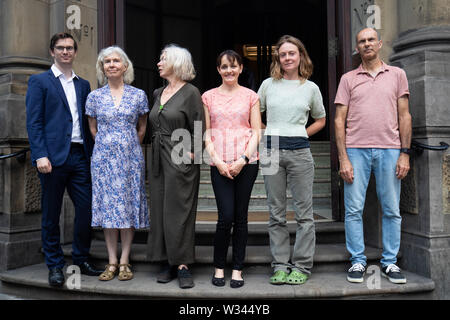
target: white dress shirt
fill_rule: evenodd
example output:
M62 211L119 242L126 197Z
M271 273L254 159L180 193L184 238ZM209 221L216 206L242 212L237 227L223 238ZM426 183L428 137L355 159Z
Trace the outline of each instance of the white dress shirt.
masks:
M77 106L77 99L75 87L73 81L75 77L78 78L78 76L72 70L72 75L68 80L64 75L56 66L54 63L51 68L53 73L60 81L65 93L67 100L68 101L73 122L73 126L71 142L78 143L83 143L83 138L82 140L80 121Z

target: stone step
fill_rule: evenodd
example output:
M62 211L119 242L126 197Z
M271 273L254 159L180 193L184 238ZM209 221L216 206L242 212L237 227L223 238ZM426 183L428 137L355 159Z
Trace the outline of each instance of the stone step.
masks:
M342 222L331 222L327 220L324 220L315 222L316 240L316 244L324 244L341 243L345 242L344 225ZM268 224L268 217L266 221L248 223L248 245L269 245L269 237L267 228ZM217 218L212 221L197 221L195 230L196 232L195 241L196 245L211 245L216 231ZM148 229L135 230L134 244L146 244L148 236ZM296 230L296 223L292 220L293 213L288 213L289 220L287 224L288 230L291 236L291 244L293 243ZM94 240L99 240L104 241L104 234L101 228L94 228ZM206 214L210 215L218 213L211 212ZM265 213L257 213L256 214L262 215ZM263 215L259 217L265 218Z
M313 187L313 194L331 194L331 179L315 179ZM199 195L214 195L212 184L210 180L201 180L199 187ZM256 180L252 190L252 196L261 195L266 196L266 192L265 185L263 180ZM291 197L291 192L288 188L287 195Z
M330 142L328 141L311 141L310 144L311 145L310 149L313 154L320 153L330 153Z
M332 222L324 221L324 222L315 222L316 238L316 244L324 244L345 243L345 228L343 223L339 222ZM248 228L248 238L247 245L264 246L268 246L270 242L269 239L269 234L267 229L268 223L266 222L258 223L249 223ZM195 231L195 241L197 245L212 245L216 228L216 223L197 223ZM289 221L287 224L292 246L294 243L295 235L297 228L295 221Z
M321 208L322 209L328 209L329 212L331 212L331 193L327 193L323 194L313 194L313 206L314 210ZM252 195L250 199L249 206L249 211L268 211L267 199L266 195ZM216 208L212 210L217 210L216 201L214 195L204 195L200 194L198 197L198 210L201 211L209 210L210 208ZM287 194L287 211L294 211L292 196ZM326 218L331 219L331 214Z
M317 244L326 244L345 243L345 227L343 223L339 222L332 222L324 221L315 223L316 241ZM248 245L269 246L268 222L254 222L248 224ZM216 232L216 222L209 223L205 222L201 223L196 223L196 245L212 245L215 232ZM290 235L291 245L294 243L296 228L296 222L291 220L287 224L288 230Z
M323 195L317 195L313 196L313 214L323 217L322 218L331 220L332 211L331 206L331 197L328 197L328 193ZM217 212L217 207L216 200L214 195L199 195L198 199L197 212ZM250 199L248 210L250 212L266 212L268 218L269 212L269 208L267 202L267 197L260 195L252 195ZM295 210L293 205L293 201L292 197L288 195L287 200L286 206L287 212L294 212Z
M248 222L269 222L269 213L267 205L259 207L255 206L253 207L249 207L248 214ZM218 214L216 206L204 206L197 209L197 222L210 221L217 221L217 216ZM329 222L333 220L331 218L332 214L332 210L328 203L324 206L320 206L316 204L313 209L314 214L314 218L316 222L321 221L319 222L325 221ZM294 221L294 216L295 214L292 208L287 209L287 221Z
M316 163L315 166L315 179L330 179L331 175L331 167L328 160L327 164L320 165ZM210 181L210 167L205 165L202 165L200 171L200 177L201 181ZM263 180L263 176L260 169L258 173L257 180Z
M316 166L320 167L329 166L330 162L330 159L331 155L329 151L325 152L320 152L312 153L313 158ZM210 168L210 160L208 159L203 162L200 166L202 170L209 170Z
M0 278L2 282L2 293L30 299L72 299L84 299L88 300L113 299L190 299L203 300L220 299L266 299L270 300L303 299L431 299L431 293L435 286L433 280L408 272L404 272L408 280L407 284L401 285L392 284L386 279L376 274L366 276L366 282L358 284L351 283L346 280L346 273L341 271L313 273L310 278L303 286L276 286L270 285L268 281L270 274L253 273L249 274L244 273L245 286L239 289L230 289L228 279L225 287L217 288L211 284L211 273L199 273L192 271L196 287L186 290L180 289L176 280L164 284L156 283L157 272L135 272L135 278L129 281L118 281L117 278L107 282L101 282L95 277L80 275L79 289L72 286L77 283L71 279L61 288L55 289L48 285L48 270L45 264L39 264L1 273ZM368 277L376 277L378 281L368 281Z
M315 250L313 272L346 272L350 266L349 259L349 255L344 244L317 244ZM272 271L271 264L272 259L269 246L262 246L248 245L246 249L245 267L244 270L246 274L261 273L268 274ZM158 272L160 269L160 263L152 263L147 257L147 244L133 244L130 256L130 263L135 271L144 272ZM196 272L203 273L203 272L210 273L213 269L213 245L195 246L196 262L190 268ZM90 253L91 259L98 267L102 267L108 263L108 256L105 242L94 240L92 243ZM370 247L366 247L366 252L368 265L372 264L377 265L381 257L382 250ZM68 261L71 259L71 245L63 246L63 251ZM228 251L227 262L231 264L231 257L232 253L231 247Z
M216 207L212 207L208 208L204 207L197 211L197 222L216 222L218 218L218 213ZM249 209L248 214L248 221L251 222L268 223L270 215L269 211L265 210L268 207L260 208L264 210L258 210L254 207ZM332 221L327 217L332 215L331 208L325 207L314 207L313 209L315 222L328 222ZM295 221L295 211L287 211L287 221L291 222Z

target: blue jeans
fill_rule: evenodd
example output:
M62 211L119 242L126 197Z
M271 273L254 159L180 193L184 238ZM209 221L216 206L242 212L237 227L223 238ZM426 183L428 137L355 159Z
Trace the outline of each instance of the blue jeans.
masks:
M372 170L376 180L376 187L377 195L381 205L383 213L382 222L382 236L383 250L381 264L383 267L391 264L395 264L397 260L396 258L400 247L401 231L401 218L399 209L401 182L396 176L396 165L400 154L400 150L392 149L356 149L348 148L347 153L354 170L354 180L353 184L345 183L344 188L346 244L347 249L351 255L351 261L352 265L356 263L367 265L367 259L364 253L365 246L364 245L363 222L362 216L365 202L366 193Z

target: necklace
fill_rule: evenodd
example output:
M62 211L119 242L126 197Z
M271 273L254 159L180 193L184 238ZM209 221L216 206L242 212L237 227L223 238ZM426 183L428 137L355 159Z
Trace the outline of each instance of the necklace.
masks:
M118 89L119 93L117 96L113 94L113 90L110 89L111 95L111 97L114 103L115 102L118 100L118 97L119 95L120 96L122 92L122 94L123 96L124 88L120 88L122 89Z

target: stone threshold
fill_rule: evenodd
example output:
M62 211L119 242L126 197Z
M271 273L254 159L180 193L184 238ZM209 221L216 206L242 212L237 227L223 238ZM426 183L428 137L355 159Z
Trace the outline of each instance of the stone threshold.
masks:
M403 285L394 285L381 276L378 283L369 280L370 275L366 275L366 281L361 284L353 284L346 281L346 272L332 272L314 273L304 285L294 286L287 285L277 286L269 284L269 274L244 274L245 286L239 289L233 289L229 287L229 277L225 287L220 288L214 287L211 283L211 274L199 273L193 273L195 287L191 289L180 289L176 279L167 284L160 284L156 282L156 272L136 272L133 280L124 282L114 279L108 282L101 282L97 278L81 275L80 289L69 289L66 282L63 288L51 288L48 284L48 270L45 264L39 264L1 273L0 277L7 294L22 292L29 294L24 298L39 299L92 299L230 299L348 299L354 298L377 299L393 295L407 298L415 294L423 294L431 291L435 288L434 281L409 272L404 272L409 282Z

